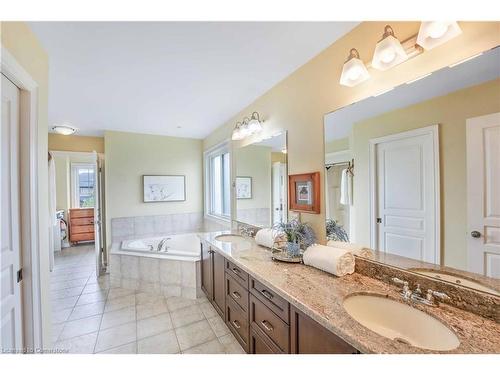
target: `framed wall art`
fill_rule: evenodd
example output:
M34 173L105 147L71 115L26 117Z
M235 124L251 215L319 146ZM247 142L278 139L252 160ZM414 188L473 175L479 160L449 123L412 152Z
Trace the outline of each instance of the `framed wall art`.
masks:
M244 176L237 176L236 179L236 199L252 199L252 177Z
M290 210L295 211L314 213L319 214L320 212L320 172L314 172L312 173L289 175L289 198Z
M173 202L186 201L185 176L183 175L143 175L143 200L145 203L152 202Z

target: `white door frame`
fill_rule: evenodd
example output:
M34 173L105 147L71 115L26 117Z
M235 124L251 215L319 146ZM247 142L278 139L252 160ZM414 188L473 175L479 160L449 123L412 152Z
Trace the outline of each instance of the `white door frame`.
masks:
M22 222L21 231L22 246L21 251L23 274L22 290L23 296L23 324L24 346L31 349L43 349L42 322L42 313L40 283L40 249L38 201L38 85L28 72L21 66L8 50L1 45L1 72L20 89L20 171L21 185L20 189L21 217Z
M397 140L420 135L432 135L433 139L434 167L434 180L435 204L434 208L435 222L435 259L439 259L439 264L442 264L440 240L441 236L440 227L440 168L439 163L440 159L439 154L439 126L437 124L416 129L371 139L369 141L369 173L370 195L370 244L371 248L376 248L378 239L377 236L377 224L375 219L377 208L377 200L378 194L376 186L376 146L381 143Z

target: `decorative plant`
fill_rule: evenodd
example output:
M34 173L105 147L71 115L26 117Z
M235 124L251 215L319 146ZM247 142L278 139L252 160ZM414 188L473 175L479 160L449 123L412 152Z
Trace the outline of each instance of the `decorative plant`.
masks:
M286 223L281 222L274 225L273 229L285 236L287 241L291 243L295 243L299 244L301 248L306 248L312 245L316 242L316 236L313 230L308 223L301 223L298 219L294 219Z
M327 239L336 241L349 242L349 238L347 233L344 228L335 221L336 220L331 219L327 219L326 222L326 229Z

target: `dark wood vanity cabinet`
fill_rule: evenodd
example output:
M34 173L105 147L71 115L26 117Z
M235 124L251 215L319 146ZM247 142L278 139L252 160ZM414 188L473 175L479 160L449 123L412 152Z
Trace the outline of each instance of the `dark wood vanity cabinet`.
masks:
M224 285L225 283L224 276L225 258L213 250L206 244L201 244L201 279L202 283L201 287L207 297L221 317L224 319L225 309L225 290Z
M291 311L290 333L291 349L291 354L357 354L359 351L318 323L292 306Z
M291 305L273 290L255 279L239 267L210 248L209 244L203 243L201 251L201 269L202 289L211 303L224 320L232 333L247 353L254 354L343 354L358 353L358 351L324 327Z

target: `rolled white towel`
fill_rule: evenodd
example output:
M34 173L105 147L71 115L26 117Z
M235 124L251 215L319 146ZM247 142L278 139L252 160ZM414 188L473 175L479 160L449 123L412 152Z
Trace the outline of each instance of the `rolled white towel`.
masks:
M330 247L322 245L312 245L306 249L303 255L303 260L304 264L309 265L322 270L333 274L337 276L342 276L354 273L355 263L355 259L353 255L349 250Z
M353 244L351 243L339 241L330 240L327 242L327 246L348 250L349 250L354 254L365 258L372 259L373 257L373 252L371 249L358 245Z
M274 231L270 228L264 228L262 229L261 229L256 233L255 238L256 243L260 245L265 247L272 248L274 243L274 235L275 235Z

